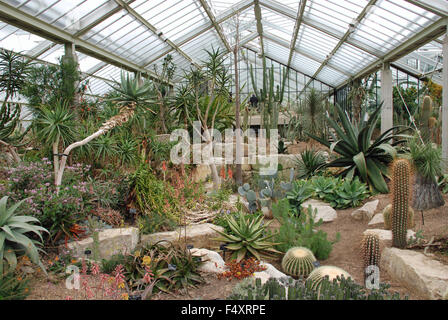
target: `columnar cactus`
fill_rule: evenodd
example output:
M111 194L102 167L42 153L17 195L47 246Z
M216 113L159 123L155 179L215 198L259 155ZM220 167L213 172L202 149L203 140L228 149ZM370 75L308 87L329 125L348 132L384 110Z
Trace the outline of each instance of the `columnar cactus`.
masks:
M407 236L408 217L410 194L410 180L411 170L409 161L402 159L398 159L393 163L392 170L393 170L392 175L393 190L392 197L392 245L395 247L402 248L406 247L407 243L406 234Z
M327 275L330 282L331 281L332 281L338 277L342 277L342 276L346 279L351 278L351 275L349 273L342 269L334 266L320 266L312 271L309 275L307 279L307 282L309 282L314 290L318 290L323 280Z
M312 251L307 248L303 247L293 247L287 251L285 255L282 260L282 267L285 272L286 273L293 276L300 277L300 276L307 277L311 272L314 268L314 263L316 259Z
M393 229L392 228L392 204L389 204L389 205L385 207L383 211L384 225L384 229L389 230ZM408 212L408 216L407 229L411 229L415 227L414 212L413 208L409 205Z
M430 138L430 119L433 109L433 104L432 100L430 96L425 96L422 103L421 114L421 119L420 119L422 135L425 140L429 140Z
M364 269L366 272L367 267L371 266L375 266L379 267L380 265L381 254L380 249L380 241L378 235L368 234L363 237L362 244L362 252L364 265ZM365 278L367 275L364 271Z

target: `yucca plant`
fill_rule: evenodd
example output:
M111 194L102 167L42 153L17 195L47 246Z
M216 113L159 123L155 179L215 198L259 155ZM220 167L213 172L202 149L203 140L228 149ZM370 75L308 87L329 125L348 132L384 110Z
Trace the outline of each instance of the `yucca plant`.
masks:
M0 278L3 274L4 266L4 259L9 266L9 270L14 270L17 265L17 254L23 252L30 258L32 262L40 266L45 273L44 267L40 260L38 251L40 250L35 246L40 242L30 239L27 234L32 232L38 236L43 241L42 236L42 232L48 232L45 228L33 224L33 222L39 222L39 220L33 217L27 216L18 216L16 210L25 200L19 202L8 208L7 205L8 197L6 196L0 199Z
M214 240L226 242L226 249L233 251L232 258L235 258L239 263L247 255L251 255L261 261L261 256L269 253L280 254L280 252L274 249L273 246L278 244L269 240L276 234L266 235L266 230L271 221L263 224L264 215L255 216L255 215L239 213L238 221L231 215L226 216L226 220L230 228L231 232L227 233L216 230L221 236Z
M109 100L121 106L129 105L133 103L137 106L145 105L157 102L154 97L153 89L150 81L145 79L142 83L139 75L132 77L127 73L122 72L121 75L121 82L114 81L115 85L110 85L118 95L114 95L107 100ZM155 113L153 110L148 108L151 112Z
M311 138L326 146L340 155L340 157L325 165L325 167L339 167L344 169L340 173L341 176L345 176L350 179L355 175L359 176L361 180L369 184L370 188L382 193L389 193L388 187L384 178L388 176L388 164L393 160L396 155L396 151L395 146L406 141L400 133L410 128L407 128L396 134L393 132L398 129L403 129L403 126L395 126L382 133L379 137L372 141L372 133L381 114L382 103L380 104L367 121L361 121L358 123L352 123L347 113L343 111L339 105L334 106L338 114L340 124L336 121L327 116L327 122L334 130L336 134L331 133L334 142L318 137L310 133L307 133Z

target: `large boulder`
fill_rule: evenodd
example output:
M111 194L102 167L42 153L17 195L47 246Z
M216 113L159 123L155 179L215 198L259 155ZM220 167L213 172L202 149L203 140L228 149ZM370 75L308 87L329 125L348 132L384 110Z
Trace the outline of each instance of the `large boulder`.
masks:
M202 272L209 273L213 273L220 274L227 270L224 259L217 252L202 248L200 249L194 248L190 250L192 256L200 257L203 263L199 266L198 270Z
M120 253L124 254L132 252L136 247L139 241L139 229L132 227L130 228L123 228L107 229L99 232L99 242L98 246L100 258L105 259L110 258L112 255ZM85 258L92 259L95 248L95 245L92 237L88 237L88 238L78 241L69 242L66 248L61 246L60 251L68 250L72 256L79 258Z
M254 275L255 278L260 278L262 283L264 284L266 282L271 278L281 279L282 278L288 277L288 276L278 270L271 264L261 261L259 265L266 268L266 270L259 272L255 272Z
M224 228L220 226L214 225L210 223L200 224L190 225L186 227L180 227L174 231L164 232L155 233L146 235L142 235L141 240L141 244L153 244L157 242L162 240L166 240L175 243L185 243L189 245L192 245L197 248L212 248L217 246L217 242L212 239L219 236L219 234L216 230L224 232Z
M314 218L316 222L320 220L322 218L323 222L330 222L334 221L337 217L337 212L327 203L318 200L312 199L309 200L305 201L302 205L302 206L305 210L306 214L307 212L306 208L307 209L310 205L313 211L317 209L317 212Z
M448 266L428 257L421 253L410 250L404 250L396 248L385 248L382 253L381 266L385 270L394 278L406 284L407 287L412 289L429 299L443 299L448 289Z
M353 211L351 215L353 219L358 220L371 220L374 215L378 205L379 201L380 200L374 200L364 204L361 208L359 208L354 211Z
M384 224L384 217L382 213L379 213L373 216L373 217L368 224L369 225Z

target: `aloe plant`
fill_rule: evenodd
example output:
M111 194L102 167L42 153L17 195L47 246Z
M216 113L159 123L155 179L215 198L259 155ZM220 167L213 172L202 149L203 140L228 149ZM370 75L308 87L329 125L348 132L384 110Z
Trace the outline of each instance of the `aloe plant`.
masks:
M40 260L38 251L39 251L35 244L40 244L38 241L30 239L27 234L31 232L34 233L43 241L42 236L42 232L48 232L45 228L32 224L34 222L39 222L39 220L33 217L27 216L18 216L16 210L25 200L19 202L8 208L7 205L8 197L6 196L0 199L0 277L3 275L4 263L4 259L9 266L9 270L14 270L17 265L17 253L21 252L25 252L29 257L33 263L37 264L45 271L44 267Z
M215 239L217 241L221 241L226 243L226 249L233 251L232 258L235 258L239 262L247 255L251 255L261 261L261 256L270 253L276 253L280 254L281 253L272 247L278 244L269 240L276 234L265 235L267 228L271 222L263 223L263 216L261 215L256 216L240 213L237 221L232 215L228 215L226 218L228 224L231 230L231 233L227 233L216 230L221 236Z
M368 183L371 189L374 189L382 193L388 193L389 190L384 178L388 176L388 165L394 158L397 152L395 146L406 141L401 133L410 128L406 127L402 132L395 134L394 131L404 126L395 126L382 133L379 137L372 141L372 134L381 113L381 108L382 104L380 104L367 121L361 121L358 123L352 123L347 113L337 104L335 108L338 114L339 122L326 116L328 124L333 128L336 134L331 133L334 142L319 137L307 132L308 136L326 146L341 156L323 167L339 167L344 169L340 173L341 176L345 176L350 179L356 175L360 177L362 181Z

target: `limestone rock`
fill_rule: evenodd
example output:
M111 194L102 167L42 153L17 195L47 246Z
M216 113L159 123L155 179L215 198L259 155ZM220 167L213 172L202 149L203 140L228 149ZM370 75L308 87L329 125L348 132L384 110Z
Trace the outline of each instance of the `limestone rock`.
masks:
M328 204L324 202L312 199L304 202L302 205L303 208L306 209L310 206L312 207L313 211L317 208L317 212L315 217L314 218L316 222L320 220L322 218L324 223L325 222L329 222L334 221L337 217L337 212Z
M190 225L186 227L186 238L185 235L185 227L180 227L174 231L162 232L145 235L142 235L141 243L143 244L149 243L153 244L161 240L166 240L175 243L179 242L184 243L186 239L186 244L191 245L197 248L211 248L216 246L218 244L213 239L220 235L214 230L218 230L224 233L224 228L220 226L214 225L210 223L205 223L201 224Z
M426 256L422 253L410 250L404 250L396 248L385 248L382 253L381 266L394 278L404 283L410 288L415 290L422 295L429 299L443 299L445 293L448 287L448 266Z
M379 201L380 200L374 200L364 204L361 208L359 208L352 212L351 216L356 220L370 220L374 215L378 205Z
M203 262L198 269L199 271L209 273L213 273L220 274L227 270L224 259L217 252L205 249L192 248L190 251L193 256L201 257Z
M121 228L107 229L99 232L99 252L100 258L105 259L110 258L112 255L120 253L129 253L135 249L139 240L139 230L133 226L129 228ZM62 251L69 250L74 257L81 258L86 258L93 259L94 242L92 236L83 240L70 242L67 245L67 249L63 246L59 249ZM91 254L86 255L87 250L91 250Z
M390 204L384 208L383 213L384 221L384 225L385 229L390 230L391 230L392 222L392 204ZM414 211L411 206L409 206L408 213L408 221L407 228L410 229L414 228L415 226Z
M383 224L384 222L384 218L382 213L377 213L379 214L374 215L370 222L367 224L370 225Z
M263 266L266 267L266 270L259 272L255 272L254 275L255 278L260 278L263 284L271 278L275 278L279 279L281 278L288 277L288 276L278 270L272 265L268 263L261 261L259 266Z
M195 182L202 182L206 181L209 176L211 176L211 170L209 165L201 164L195 167L192 173L192 180Z
M366 229L363 234L365 235L370 234L374 235L378 235L379 239L383 241L392 241L392 232L391 230L377 229ZM415 232L412 230L407 230L407 238L408 240L413 237L415 237Z

